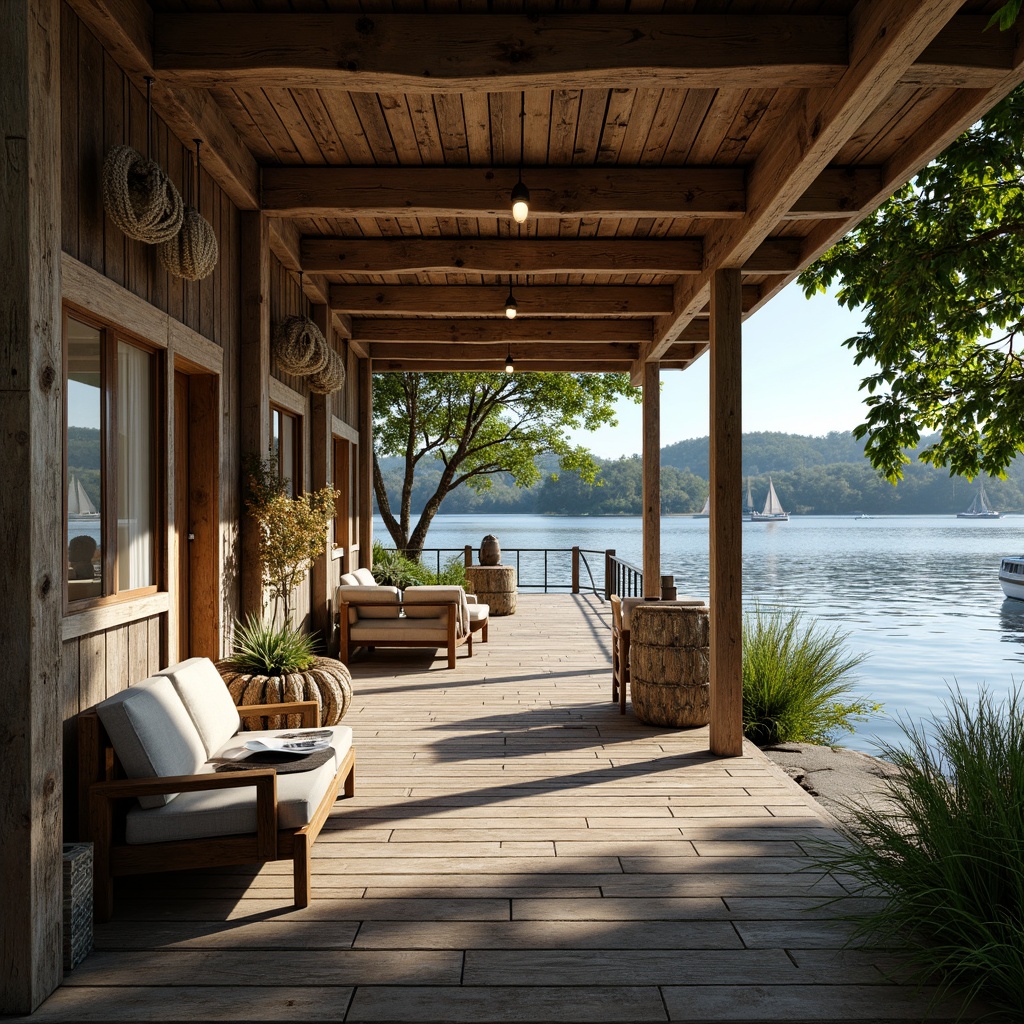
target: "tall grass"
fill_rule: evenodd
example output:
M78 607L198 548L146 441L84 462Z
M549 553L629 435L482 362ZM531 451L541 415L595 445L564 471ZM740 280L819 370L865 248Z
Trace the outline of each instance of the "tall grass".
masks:
M850 634L820 627L815 619L805 623L802 614L758 608L745 616L743 631L743 711L744 735L760 747L789 742L833 743L841 731L853 732L854 723L881 709L874 702L851 698L852 672L866 656L851 654L844 648Z
M379 542L375 542L373 548L373 574L378 584L398 587L402 589L415 585L456 585L465 587L466 580L463 556L456 555L441 566L439 571L435 572L420 562L406 557L392 549L386 549Z
M867 889L889 899L867 919L863 930L886 936L898 931L912 942L912 961L944 989L956 984L1020 1014L1024 999L1024 700L1016 687L1004 703L997 703L983 689L973 707L959 690L952 691L943 719L931 718L931 737L923 727L900 721L906 745L881 744L883 756L895 764L899 771L884 783L892 808L851 807L852 820L842 828L847 844L830 846L826 866L849 874Z

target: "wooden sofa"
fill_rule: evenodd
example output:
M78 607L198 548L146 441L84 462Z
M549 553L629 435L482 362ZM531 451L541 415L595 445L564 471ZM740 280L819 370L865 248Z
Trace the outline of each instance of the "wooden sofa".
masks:
M195 658L169 668L78 715L80 820L84 838L94 843L95 913L97 920L108 920L113 911L113 879L118 876L292 859L295 907L307 906L311 899L311 849L343 787L346 798L354 795L354 754L351 728L334 725L333 757L317 769L278 776L272 767L216 773L210 759L236 757L253 731L239 735L240 717L217 671L207 658ZM317 726L316 701L246 706L246 716L300 714L304 725ZM268 737L287 730L267 730Z
M336 591L337 623L339 631L339 658L347 664L356 647L429 647L446 648L449 668L455 668L457 647L465 645L471 658L474 633L479 631L483 642L487 641L489 608L457 586L411 586L402 591L395 587L378 586L367 569L358 569L352 574L346 574Z

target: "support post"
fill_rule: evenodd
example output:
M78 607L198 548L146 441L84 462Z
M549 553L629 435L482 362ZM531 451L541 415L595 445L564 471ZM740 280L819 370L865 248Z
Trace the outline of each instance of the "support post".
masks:
M467 568L472 566L473 562L473 550L472 545L464 545L464 564Z
M329 406L331 399L329 395L313 393L311 399L311 485L314 492L334 483L334 471L331 465L332 450L331 417ZM310 570L310 608L312 628L320 634L326 649L331 645L331 617L330 610L331 592L329 568L331 563L330 550L334 540L332 526L328 532L324 551L314 560ZM333 334L330 311L326 305L313 305L312 318L333 349Z
M361 565L372 569L373 463L373 411L372 368L371 359L358 359L358 428L359 432L358 459L359 535Z
M741 275L738 269L716 270L711 281L710 322L710 403L711 421L710 470L710 750L721 757L742 755L742 511L740 498L742 489L742 446L741 391L742 380Z
M572 593L577 595L580 591L580 550L578 546L572 546L572 561L571 565L572 579Z
M0 720L4 722L0 782L0 872L5 900L0 915L0 1014L31 1014L62 980L62 845L61 604L67 557L63 534L62 431L64 397L61 348L60 5L54 0L8 0L0 6L0 179L0 449L0 518L4 531L4 625L0 633L0 659L5 671L0 693Z
M617 593L617 589L614 584L614 564L613 560L616 553L616 549L605 549L605 599L607 602L614 593Z
M642 485L643 517L642 527L643 541L643 597L656 599L660 597L660 386L659 363L645 363L643 370L643 402L642 406L643 436L642 461L643 466Z
M269 381L270 377L270 255L267 220L259 212L243 211L240 215L240 258L241 322L239 352L240 451L243 458L240 502L241 592L240 610L242 615L262 613L263 595L258 526L245 508L244 460L249 456L267 457L270 441Z

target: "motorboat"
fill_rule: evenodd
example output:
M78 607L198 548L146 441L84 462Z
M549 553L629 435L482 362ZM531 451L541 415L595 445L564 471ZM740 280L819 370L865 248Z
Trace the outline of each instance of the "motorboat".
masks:
M1024 601L1024 555L1020 556L1011 556L1002 558L999 570L999 579L1002 590L1007 597Z
M755 512L751 514L749 521L762 523L767 522L777 522L788 521L789 515L783 509L774 488L771 478L769 476L769 486L767 498L762 513Z
M979 481L979 489L970 507L965 511L957 514L957 518L974 520L981 519L987 520L1000 518L1002 513L993 509L989 504L983 483Z

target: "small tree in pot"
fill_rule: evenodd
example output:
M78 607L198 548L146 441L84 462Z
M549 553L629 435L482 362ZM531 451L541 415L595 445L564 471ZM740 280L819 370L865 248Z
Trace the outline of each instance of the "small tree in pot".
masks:
M253 615L236 627L232 656L217 665L237 706L300 700L317 700L322 725L335 725L347 711L351 698L351 677L346 666L335 659L316 657L312 638L292 626L292 593L305 579L314 561L326 548L327 532L337 493L330 487L292 498L285 492L285 483L278 478L276 459L251 457L246 463L248 490L246 508L259 525L260 557L263 584L273 600L270 622ZM269 721L270 728L293 727L300 723L298 715ZM283 614L281 624L276 624L279 608Z

